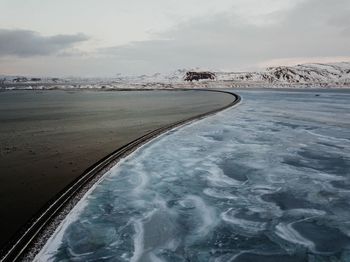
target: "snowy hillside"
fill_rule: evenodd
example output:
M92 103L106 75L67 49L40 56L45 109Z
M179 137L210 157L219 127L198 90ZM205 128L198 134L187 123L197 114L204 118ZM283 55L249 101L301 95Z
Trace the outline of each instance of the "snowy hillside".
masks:
M217 80L230 81L235 81L258 82L280 84L288 84L292 85L299 84L326 84L333 85L331 84L350 86L350 62L342 62L344 63L324 64L306 64L294 66L283 66L267 68L265 71L259 72L246 72L242 73L226 72L216 72Z
M157 73L150 75L129 76L123 76L121 75L116 78L112 79L115 81L121 82L138 83L170 83L179 82L183 81L183 77L189 69L179 69L175 71L167 74Z
M272 67L260 72L227 72L212 70L206 72L215 74L215 79L211 80L204 80L189 82L185 81L185 74L190 71L199 74L204 70L198 69L180 69L168 74L156 73L152 75L130 76L119 75L112 78L29 78L17 76L15 77L0 77L0 89L100 89L108 90L113 89L153 89L176 88L204 88L261 87L329 87L350 88L350 62L341 62L343 63L323 64L305 64L294 66L284 66Z
M294 66L285 66L271 67L259 72L232 72L212 71L216 76L216 80L204 80L199 83L203 84L205 82L222 82L227 83L223 86L227 86L228 82L237 85L248 85L252 84L257 85L264 85L268 84L273 86L277 85L286 86L306 85L325 86L350 86L350 62L341 62L343 63L323 64L305 64ZM119 80L127 80L134 83L162 83L179 84L184 83L184 77L187 71L204 71L199 69L191 70L181 69L169 74L162 74L158 73L150 76L145 75L131 78L122 78Z

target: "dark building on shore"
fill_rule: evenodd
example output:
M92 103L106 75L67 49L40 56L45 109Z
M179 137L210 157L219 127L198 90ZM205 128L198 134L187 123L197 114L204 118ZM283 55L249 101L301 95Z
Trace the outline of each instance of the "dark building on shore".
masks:
M189 71L188 73L187 71L184 77L184 80L187 81L192 81L197 80L195 81L204 80L215 80L216 77L214 73L210 72L201 72Z

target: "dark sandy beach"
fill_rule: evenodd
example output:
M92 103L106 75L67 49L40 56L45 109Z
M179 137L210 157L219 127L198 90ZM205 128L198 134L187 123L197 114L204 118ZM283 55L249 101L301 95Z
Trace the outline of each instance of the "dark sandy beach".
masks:
M83 91L72 92L64 91L13 91L0 93L0 188L1 222L0 226L1 234L0 242L3 246L17 230L22 226L49 200L85 170L100 159L126 143L158 127L224 106L232 101L232 96L220 93L188 91L153 91L107 92Z

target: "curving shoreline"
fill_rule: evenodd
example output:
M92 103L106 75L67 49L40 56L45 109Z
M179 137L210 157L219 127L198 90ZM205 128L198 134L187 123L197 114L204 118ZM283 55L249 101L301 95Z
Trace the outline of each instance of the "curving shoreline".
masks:
M139 148L108 171L98 183L85 195L61 224L36 257L36 261L96 261L100 260L163 261L173 260L224 261L232 260L243 261L328 261L333 257L345 262L349 256L350 237L348 233L349 209L349 195L343 192L349 189L350 151L349 129L350 123L347 113L350 109L349 94L332 92L296 93L282 92L240 91L245 103L207 118L169 131Z
M104 173L117 163L121 159L125 157L147 142L172 129L206 117L233 106L240 102L240 97L233 93L227 91L213 90L194 90L199 92L204 91L225 93L235 97L231 103L220 108L173 123L157 129L146 134L118 149L105 157L96 163L87 170L81 176L68 186L52 201L48 205L27 227L22 235L11 247L4 251L1 261L15 261L20 260L31 261L57 227L75 205L96 182L102 177Z

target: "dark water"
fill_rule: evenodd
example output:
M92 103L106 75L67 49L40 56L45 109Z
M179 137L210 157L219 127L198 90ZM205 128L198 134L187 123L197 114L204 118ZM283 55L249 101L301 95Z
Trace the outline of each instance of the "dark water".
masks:
M84 172L89 167L118 148L150 131L168 124L219 108L232 102L233 96L221 93L186 91L52 91L12 91L0 92L0 233L0 247L8 242L12 235L16 232L53 197L72 181Z
M186 127L171 131L143 147L112 169L80 202L58 229L38 256L38 260L63 261L67 259L78 261L104 260L109 261L264 261L350 261L350 92L335 92L239 91L244 100L241 105Z

